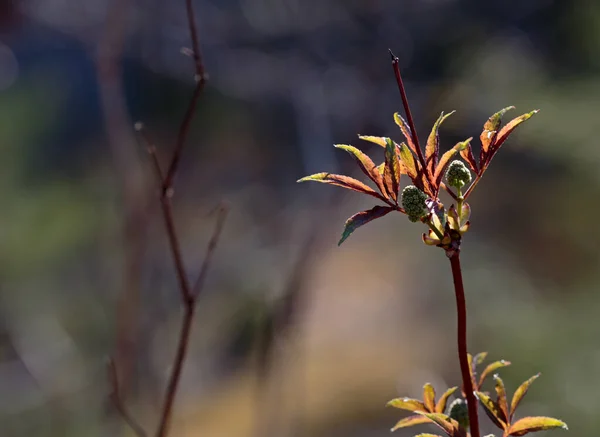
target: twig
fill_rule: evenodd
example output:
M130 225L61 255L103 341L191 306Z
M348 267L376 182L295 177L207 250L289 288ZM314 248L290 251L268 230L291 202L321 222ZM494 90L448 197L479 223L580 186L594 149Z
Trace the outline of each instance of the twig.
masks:
M468 413L470 425L471 437L480 437L477 405L477 401L474 395L467 354L467 323L466 302L460 260L460 252L457 248L449 258L450 260L453 277L456 299L458 323L458 352L464 389L468 407Z
M111 392L110 397L114 406L116 407L119 413L128 425L138 437L146 437L147 435L145 431L142 427L133 417L126 408L121 395L117 372L116 366L114 361L111 357L108 361L107 366L108 377L111 387Z

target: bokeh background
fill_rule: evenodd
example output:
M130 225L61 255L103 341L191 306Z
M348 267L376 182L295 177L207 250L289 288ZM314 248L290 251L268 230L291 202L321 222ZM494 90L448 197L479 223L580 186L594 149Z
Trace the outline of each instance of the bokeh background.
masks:
M513 116L538 108L542 111L515 132L499 154L472 198L472 227L462 250L469 311L470 350L490 352L490 359L509 359L514 365L500 371L510 392L535 372L542 371L520 413L550 415L566 420L575 436L594 436L599 424L600 351L599 178L598 114L600 109L600 3L590 0L481 1L477 0L199 0L194 3L209 82L193 122L176 185L174 212L190 277L198 273L216 217L210 212L225 198L232 207L199 306L173 422L172 436L385 436L404 413L383 407L391 397L420 396L423 384L431 381L439 392L461 381L455 351L455 312L449 265L442 252L421 244L422 227L395 213L356 231L339 249L336 244L347 216L373 205L372 199L334 187L294 183L304 175L326 170L361 177L351 158L331 145L350 142L382 161L381 148L358 140L357 133L402 138L391 116L401 108L387 48L398 54L420 136L424 137L441 111L458 110L441 129L442 149L479 132L490 113L514 104ZM181 305L149 160L132 126L140 120L166 163L194 85L192 60L181 49L190 45L183 0L0 0L0 436L56 437L132 435L107 399L106 357L116 358L126 403L148 431L155 427L181 321ZM433 430L426 426L398 433L403 437Z

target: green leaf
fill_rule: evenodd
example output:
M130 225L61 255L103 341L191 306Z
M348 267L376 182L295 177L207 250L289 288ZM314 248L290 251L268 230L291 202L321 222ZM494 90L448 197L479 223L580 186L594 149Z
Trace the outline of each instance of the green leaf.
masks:
M491 399L488 395L482 392L477 391L476 395L481 404L484 408L484 410L492 422L500 429L505 430L507 426L506 422L502 421L502 413L500 408L496 402Z
M457 143L453 148L444 153L440 159L435 171L434 176L434 183L437 191L438 190L446 169L454 155L467 147L472 139L472 137L462 142Z
M358 138L376 144L384 148L386 147L386 137L370 136L360 135L359 133Z
M353 178L347 176L328 173L329 172L323 172L301 178L296 182L301 182L312 181L324 183L341 187L359 192L373 196L381 200L386 200L381 195L365 184Z
M402 163L406 169L407 175L414 181L416 186L416 180L418 173L418 165L413 154L404 142L399 145L399 152Z
M511 436L521 436L531 432L535 432L539 431L559 428L568 429L566 423L557 419L548 417L526 417L519 420L510 426L507 434Z
M394 113L394 121L399 127L409 146L413 153L418 154L417 152L415 143L413 141L411 130L407 123L399 113Z
M431 422L431 420L423 416L419 415L412 415L414 416L409 416L400 420L396 424L391 430L392 432L398 429L404 428L412 426Z
M427 170L432 177L433 177L435 169L436 168L439 154L439 128L442 123L451 115L456 111L452 111L446 115L442 112L436 122L435 122L433 127L428 138L425 153L425 159L427 167Z
M503 360L502 360L491 363L487 366L481 374L479 382L479 387L481 387L488 376L493 373L500 368L505 367L511 365L511 362Z
M397 203L401 173L400 166L400 161L396 152L396 145L390 138L386 138L385 163L383 178L388 195Z
M333 146L346 151L353 156L361 169L378 187L382 194L385 194L385 189L382 176L379 172L376 166L372 160L365 154L361 151L355 147L348 145L341 144L337 144Z
M493 147L492 154L494 154L505 141L508 137L514 130L518 126L539 112L539 110L534 110L528 113L527 113L515 118L508 123L499 131L492 147Z
M376 206L369 210L360 212L354 215L347 220L340 241L338 242L338 246L342 244L356 229L368 223L373 220L384 216L395 209L391 207Z
M431 412L435 412L435 391L433 387L430 383L426 383L423 388L424 392L423 396L424 400L424 403L427 409L427 411Z
M482 145L482 158L484 158L493 142L495 141L497 134L501 124L503 115L510 110L515 108L513 106L509 106L497 112L490 117L483 126L483 130L480 136L480 140ZM484 160L480 160L482 167Z
M500 417L504 423L509 423L509 414L508 405L505 387L503 381L498 375L493 375L496 382L495 386L495 390L497 395L497 404L499 408L502 413L502 417Z
M439 413L443 413L446 409L446 405L449 398L457 389L459 387L452 387L447 390L440 398L437 403L435 408L435 412Z
M401 409L414 412L421 411L427 411L426 407L424 403L418 400L410 398L397 398L388 402L386 406L390 406Z
M520 385L518 389L514 393L511 404L510 417L511 421L519 404L529 389L530 385L542 374L538 373L530 378Z

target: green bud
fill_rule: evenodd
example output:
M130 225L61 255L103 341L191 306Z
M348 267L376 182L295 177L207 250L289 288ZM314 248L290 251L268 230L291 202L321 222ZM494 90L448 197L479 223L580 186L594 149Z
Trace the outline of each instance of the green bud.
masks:
M471 174L469 170L462 161L458 160L453 160L449 165L446 174L446 179L449 185L456 188L461 188L465 185L470 183L472 179Z
M466 401L460 398L455 400L450 404L449 408L449 415L452 419L456 420L463 429L469 429L469 422L468 407Z
M427 215L426 202L427 198L426 194L414 185L407 185L402 192L402 206L411 222L415 222Z

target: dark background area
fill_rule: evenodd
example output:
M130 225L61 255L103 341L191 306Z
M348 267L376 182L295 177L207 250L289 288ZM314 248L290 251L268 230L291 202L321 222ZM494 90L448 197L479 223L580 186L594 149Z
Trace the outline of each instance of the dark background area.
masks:
M396 396L420 396L423 383L432 382L439 393L461 381L455 349L455 313L450 271L443 253L420 243L423 226L394 213L358 230L341 248L336 245L347 217L373 205L371 199L332 187L295 183L301 176L326 170L361 177L350 156L332 147L334 143L354 144L381 163L382 149L358 139L356 134L402 137L391 116L402 109L387 49L398 55L420 137L424 139L441 111L458 111L440 129L443 150L472 135L477 139L489 114L514 104L513 116L538 108L542 111L513 133L471 198L472 225L463 245L464 276L470 315L470 349L514 362L501 372L510 393L538 370L543 374L528 393L522 414L555 416L567 421L574 436L593 435L598 426L596 390L600 386L599 259L598 207L600 150L596 130L600 99L600 3L594 1L356 0L203 0L194 2L206 68L210 77L193 122L175 187L174 211L189 274L197 275L214 222L213 208L224 198L232 208L199 307L173 424L173 436L385 436L403 413L383 406ZM148 157L132 126L140 120L166 161L194 86L193 61L180 50L190 45L184 1L2 0L0 10L0 435L50 437L131 435L107 402L106 356L117 356L124 363L128 404L148 430L155 426L182 315L176 279L165 236ZM276 323L273 362L261 384L260 351L266 328L291 290L301 297L281 326ZM434 430L425 427L398 434L407 436Z

